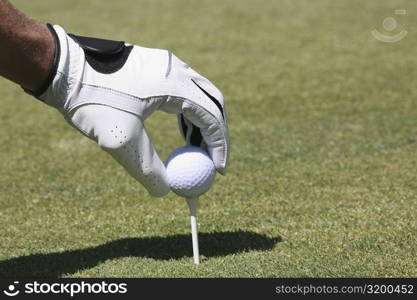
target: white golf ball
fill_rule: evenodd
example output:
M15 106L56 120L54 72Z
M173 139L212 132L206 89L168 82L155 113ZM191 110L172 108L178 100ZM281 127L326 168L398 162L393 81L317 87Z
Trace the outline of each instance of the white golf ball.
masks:
M172 191L180 196L188 198L198 197L208 191L214 180L216 172L215 167L213 162L207 153L199 147L191 146L187 146L176 149L168 158L166 164L168 182Z

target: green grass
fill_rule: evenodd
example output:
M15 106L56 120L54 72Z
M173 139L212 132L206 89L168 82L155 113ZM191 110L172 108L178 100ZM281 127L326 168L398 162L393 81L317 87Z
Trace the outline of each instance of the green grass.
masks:
M33 1L15 0L15 4L35 19L61 24L68 32L124 40L144 46L169 49L213 81L226 95L232 140L231 164L226 177L218 176L214 187L200 201L199 215L202 263L198 268L193 265L186 202L172 194L162 199L153 199L105 153L66 124L57 112L24 94L15 85L0 79L0 277L25 276L94 277L308 277L417 276L417 56L413 52L417 43L416 2L410 1L260 0L192 0L60 1ZM182 143L177 130L175 117L157 112L147 124L162 158ZM392 44L379 42L370 34L374 28L391 35L405 28L409 33L402 41ZM383 31L382 20L393 15L401 25L392 33ZM407 8L408 16L395 16L394 9Z

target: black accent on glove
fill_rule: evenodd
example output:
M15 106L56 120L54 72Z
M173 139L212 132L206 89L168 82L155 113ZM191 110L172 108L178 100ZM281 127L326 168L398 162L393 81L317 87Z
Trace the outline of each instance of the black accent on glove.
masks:
M201 133L200 128L199 128L193 124L191 124L191 127L188 127L186 123L183 115L181 114L180 116L182 131L186 140L186 142L193 146L200 147L202 146L203 139ZM188 134L188 130L191 129L191 133L189 139L190 140L187 140Z
M186 139L187 135L187 130L188 128L185 122L185 120L183 114L180 115L181 124L182 132L184 136L184 139Z
M219 109L224 119L224 112L222 106L218 100L206 91L192 79L190 80L205 94L208 98L214 102L214 103Z
M72 39L80 45L84 51L88 63L95 71L105 74L115 73L123 67L127 60L134 46L126 46L123 41L117 41L95 38L79 36L72 34L68 34Z
M200 129L194 125L192 125L192 131L190 139L190 144L194 146L201 147L202 145L203 138L202 137Z

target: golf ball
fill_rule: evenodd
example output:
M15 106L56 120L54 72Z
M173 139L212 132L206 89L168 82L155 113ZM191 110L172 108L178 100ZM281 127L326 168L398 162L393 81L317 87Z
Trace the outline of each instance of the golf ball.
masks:
M208 154L201 148L193 146L186 146L177 149L171 153L166 162L166 166L168 182L172 191L180 196L188 198L198 197L208 191L214 180L216 172L214 164Z

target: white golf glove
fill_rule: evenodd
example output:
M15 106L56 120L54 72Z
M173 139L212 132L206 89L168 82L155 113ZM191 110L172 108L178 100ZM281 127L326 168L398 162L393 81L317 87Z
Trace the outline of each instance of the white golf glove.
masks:
M143 184L152 196L162 196L169 192L165 167L155 150L144 127L144 122L156 109L178 115L179 128L187 143L205 148L212 158L218 172L224 175L228 163L229 147L229 140L225 107L222 93L209 81L200 75L167 50L151 49L119 42L78 36L66 33L62 27L47 25L55 38L57 47L54 70L43 88L38 91L27 91L45 103L58 109L69 123L85 135L98 143L100 147L110 154L136 179Z

